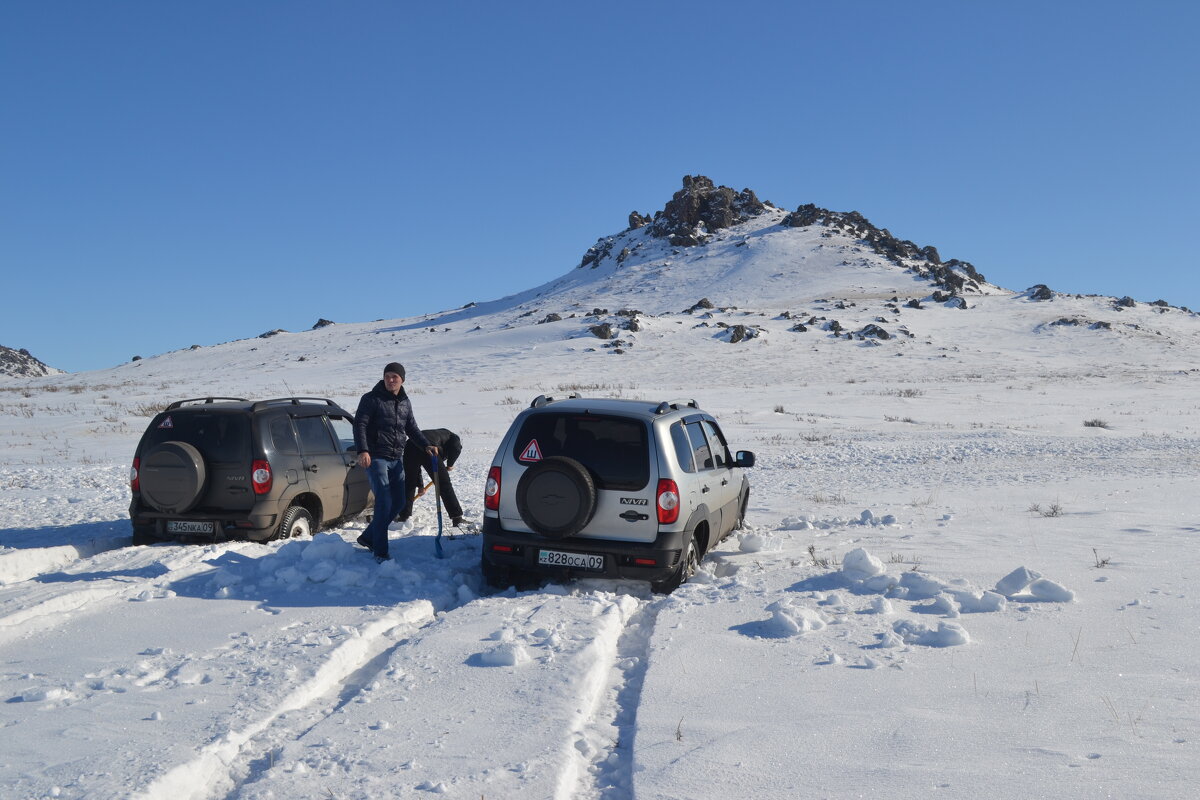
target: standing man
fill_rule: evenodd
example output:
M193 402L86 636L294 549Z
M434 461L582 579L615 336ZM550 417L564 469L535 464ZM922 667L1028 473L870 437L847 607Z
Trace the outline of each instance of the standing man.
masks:
M411 403L404 389L405 371L402 363L392 362L385 366L383 379L360 400L354 419L354 434L359 466L367 470L368 479L375 497L373 519L357 541L374 553L376 560L381 562L389 559L388 527L393 518L404 508L406 500L404 463L404 451L409 437L418 443L430 457L436 457L438 451L426 438L417 425L412 412Z
M463 521L463 510L450 479L448 472L454 465L462 451L461 439L457 434L447 429L442 428L421 431L428 441L439 449L445 460L435 473L431 472L431 461L413 440L408 441L405 451L405 473L408 478L406 503L399 515L399 521L407 520L411 515L414 501L418 495L421 484L420 472L423 467L432 479L438 481L438 488L441 500L453 526L460 526Z

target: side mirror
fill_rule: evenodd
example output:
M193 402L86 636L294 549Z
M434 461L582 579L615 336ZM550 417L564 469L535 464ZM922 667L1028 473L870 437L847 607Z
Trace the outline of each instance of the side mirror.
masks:
M737 451L735 459L736 466L743 468L750 468L755 466L756 459L754 453L750 451Z

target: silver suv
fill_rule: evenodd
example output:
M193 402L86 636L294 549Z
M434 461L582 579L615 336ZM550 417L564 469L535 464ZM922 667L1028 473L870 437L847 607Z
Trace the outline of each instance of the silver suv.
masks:
M501 587L539 573L557 577L588 576L648 580L656 592L669 592L691 577L705 553L743 523L750 485L742 469L754 466L754 453L739 450L733 457L717 421L691 401L661 402L616 399L550 398L542 395L514 420L493 460L486 483L481 566L488 584Z

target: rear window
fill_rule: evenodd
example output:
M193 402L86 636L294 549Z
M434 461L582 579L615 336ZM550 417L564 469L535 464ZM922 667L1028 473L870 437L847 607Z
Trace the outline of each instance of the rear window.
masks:
M623 417L558 413L543 413L529 416L522 426L515 441L513 455L520 463L531 464L542 458L561 455L572 458L589 467L598 489L629 491L642 490L649 481L648 431L644 422Z
M246 415L237 413L216 413L190 410L168 412L154 422L144 438L145 448L169 441L178 441L192 445L210 462L247 462L251 461L250 444L250 421Z

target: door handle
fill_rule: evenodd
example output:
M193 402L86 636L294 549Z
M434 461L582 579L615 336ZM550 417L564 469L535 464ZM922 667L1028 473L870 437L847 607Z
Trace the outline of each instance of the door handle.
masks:
M702 487L702 493L708 493L711 489L707 486Z
M306 470L315 473L319 471L319 466L316 464L311 464L306 466Z

